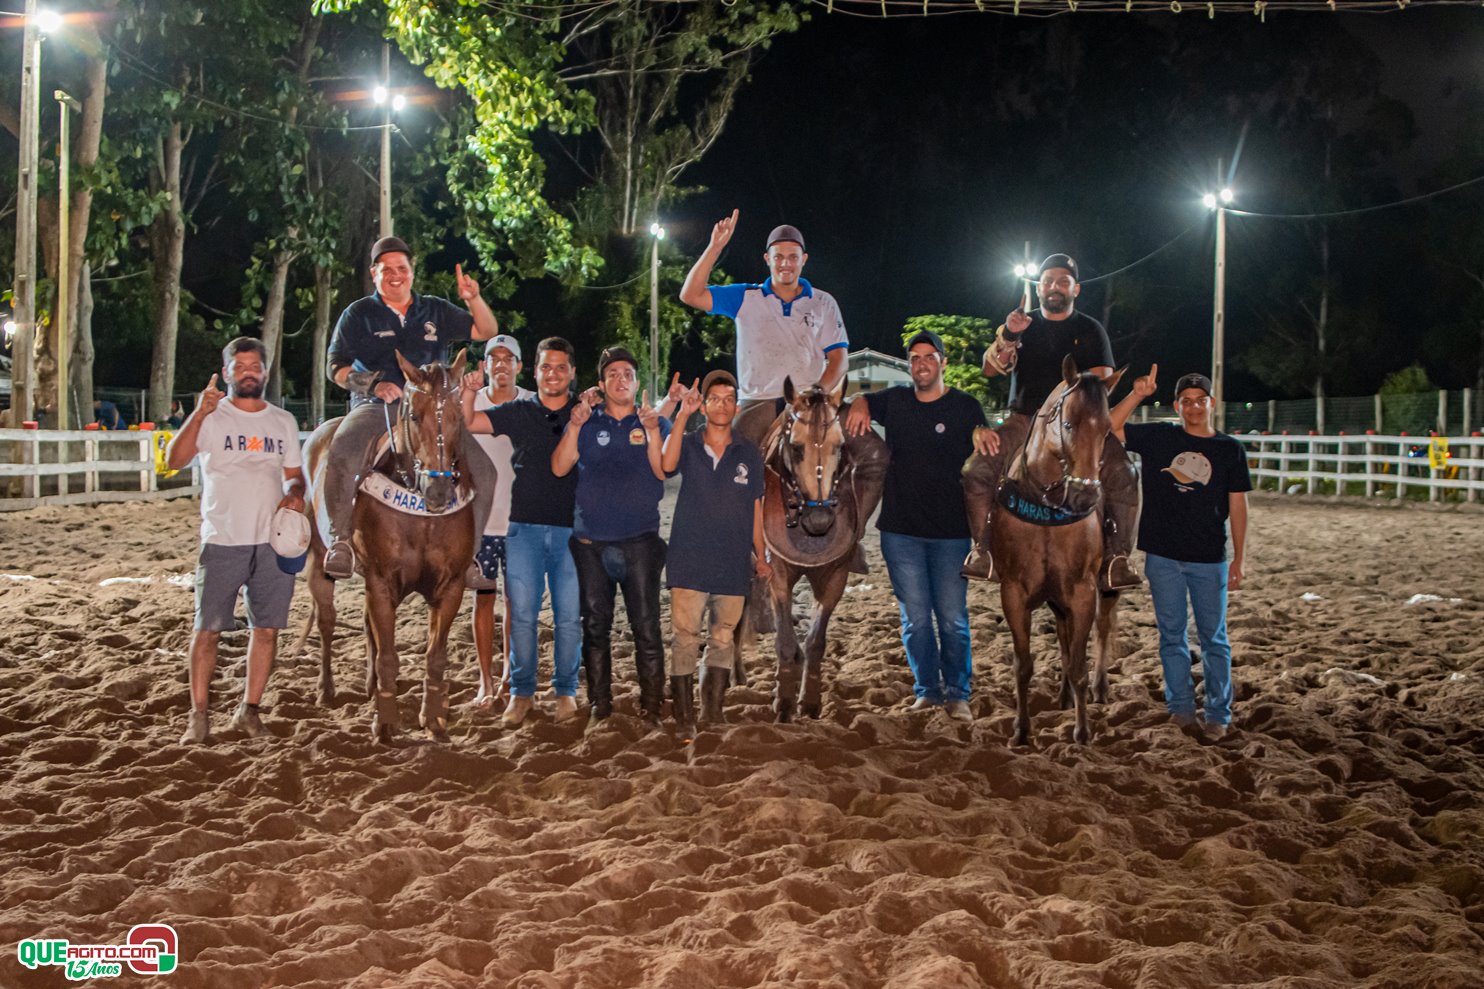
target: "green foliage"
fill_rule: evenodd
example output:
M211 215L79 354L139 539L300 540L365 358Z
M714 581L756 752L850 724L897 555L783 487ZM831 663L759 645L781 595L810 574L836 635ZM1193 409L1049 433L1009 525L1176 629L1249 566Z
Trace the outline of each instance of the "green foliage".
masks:
M947 364L944 377L947 385L969 393L989 409L1000 408L1008 399L1008 379L1004 377L986 378L982 372L982 355L994 338L997 324L988 319L954 315L939 314L912 317L906 322L901 335L903 344L915 334L924 330L935 332L943 341Z
M1426 392L1434 392L1438 389L1430 380L1425 369L1420 364L1415 364L1387 375L1380 387L1379 392L1382 396L1403 395L1411 395Z

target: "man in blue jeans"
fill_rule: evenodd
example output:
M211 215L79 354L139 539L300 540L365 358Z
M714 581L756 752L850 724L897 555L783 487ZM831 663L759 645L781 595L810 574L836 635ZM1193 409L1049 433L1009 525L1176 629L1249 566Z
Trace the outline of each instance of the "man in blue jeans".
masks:
M1148 375L1137 379L1129 395L1112 410L1112 429L1128 450L1143 458L1142 484L1145 509L1137 546L1146 552L1145 568L1157 622L1167 705L1172 721L1185 731L1196 728L1194 688L1188 642L1188 616L1193 610L1200 642L1204 684L1205 736L1212 741L1225 737L1231 722L1231 652L1226 629L1227 594L1242 584L1250 477L1243 447L1238 440L1216 431L1211 424L1211 380L1198 373L1186 374L1175 385L1175 404L1181 423L1126 424L1135 407L1157 390L1157 363ZM1228 518L1233 549L1229 564L1225 557Z
M987 453L997 439L987 427L981 404L969 394L944 385L946 361L941 339L930 331L921 331L906 342L913 384L866 394L852 402L844 424L848 435L864 435L873 419L882 424L891 456L878 523L882 552L901 612L903 644L915 679L914 712L941 706L955 720L971 721L972 659L966 595L968 583L959 571L971 545L961 477L962 465L976 449Z
M513 481L510 504L510 522L505 541L506 582L511 612L511 696L501 722L508 727L518 726L532 709L537 677L538 621L544 591L550 590L554 629L553 685L556 695L554 718L559 723L575 717L581 635L579 591L576 570L567 544L572 534L577 477L554 475L550 460L579 401L570 393L575 371L572 345L558 336L540 341L536 353L536 397L512 400L478 413L473 410L479 382L477 373L465 382L463 393L465 423L472 432L509 436Z

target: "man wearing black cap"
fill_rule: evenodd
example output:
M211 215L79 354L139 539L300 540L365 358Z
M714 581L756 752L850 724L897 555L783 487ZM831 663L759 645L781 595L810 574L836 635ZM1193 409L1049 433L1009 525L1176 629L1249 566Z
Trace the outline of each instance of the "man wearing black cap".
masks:
M1158 630L1167 706L1172 721L1185 730L1196 727L1195 700L1188 640L1189 614L1193 611L1201 644L1206 738L1216 741L1225 735L1231 722L1231 651L1226 628L1227 593L1242 584L1247 524L1247 496L1251 483L1245 453L1240 442L1213 429L1211 380L1196 372L1178 379L1173 393L1181 423L1126 424L1134 409L1157 389L1157 363L1147 375L1136 380L1129 395L1111 410L1112 431L1145 461L1141 482L1148 510L1137 540L1143 551ZM1233 550L1229 564L1225 558L1228 519Z
M647 391L636 404L638 362L628 350L614 346L603 351L598 364L601 393L576 404L551 460L551 471L560 478L578 469L573 534L569 542L577 573L583 626L583 656L591 708L589 731L600 726L613 712L611 630L617 589L621 588L634 640L642 718L655 728L660 724L664 695L664 654L660 624L660 578L665 565L666 546L660 535L659 503L664 493L664 473L661 462L663 440L670 434L670 422L649 406Z
M778 225L768 235L764 257L770 277L761 284L708 285L710 274L737 225L739 210L715 224L707 248L688 273L679 299L699 311L732 317L736 325L739 414L734 428L753 442L760 443L773 421L782 410L785 378L801 390L817 384L828 393L842 385L847 369L849 341L838 306L831 294L815 288L801 274L808 259L802 233L793 225ZM849 439L845 449L861 487L861 533L880 499L889 450L871 431ZM858 548L852 570L865 573L864 560Z
M1009 416L997 432L989 454L978 453L963 467L963 486L975 547L962 567L965 578L999 580L989 549L989 535L996 493L1006 463L1018 453L1030 433L1031 418L1060 382L1062 361L1070 353L1079 370L1106 378L1113 372L1114 356L1105 329L1096 319L1075 310L1074 300L1080 293L1076 260L1065 254L1052 254L1041 264L1038 292L1042 308L1028 314L1021 308L1009 314L983 358L983 373L988 377L1011 374ZM1128 560L1139 518L1138 476L1119 442L1111 437L1105 444L1101 472L1104 507L1104 554L1098 582L1103 591L1134 588L1142 582Z
M325 493L328 550L323 571L330 578L346 578L354 572L354 556L350 541L354 496L369 446L388 429L401 398L404 378L395 358L398 352L414 366L444 362L450 343L468 338L483 342L499 334L496 317L480 294L479 286L456 265L457 291L468 307L466 311L441 298L413 293L414 268L409 247L397 237L383 237L373 245L370 260L375 293L349 304L338 321L328 349L328 377L352 393L352 408L333 437L326 474ZM474 546L479 547L490 511L495 487L495 468L467 434L457 456L460 469L471 472L475 495L471 524L475 527ZM466 584L477 589L492 590L495 586L471 559Z
M693 738L695 677L704 644L705 654L701 672L702 718L708 722L722 722L725 692L737 663L735 636L753 576L770 577L762 531L763 463L758 446L734 432L732 425L737 413L736 379L725 370L712 370L699 387L683 394L672 432L664 445L662 463L667 474L680 473L683 479L674 510L666 574L671 592L672 642L671 692L677 731L685 738ZM704 410L705 428L686 434L684 425L697 410ZM709 607L709 633L703 637L702 622Z
M981 404L971 396L944 383L946 361L942 340L932 331L921 331L906 341L912 384L865 394L864 401L852 402L845 424L847 434L860 435L869 430L872 418L883 425L891 460L885 476L884 497L877 527L893 591L899 602L903 645L915 681L913 711L926 711L941 705L954 720L973 720L969 702L972 689L971 643L967 603L967 583L959 571L970 542L959 471L974 450L987 451L990 435Z

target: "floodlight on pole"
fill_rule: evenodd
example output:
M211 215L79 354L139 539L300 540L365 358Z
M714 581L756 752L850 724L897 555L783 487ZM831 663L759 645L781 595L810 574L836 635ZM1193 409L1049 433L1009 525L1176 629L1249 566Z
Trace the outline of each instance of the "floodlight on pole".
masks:
M49 35L58 32L64 25L64 19L62 15L54 10L46 9L36 11L33 19L36 27L41 33Z
M666 235L665 228L656 221L651 223L649 230L652 241L651 268L651 328L650 351L650 394L657 402L659 394L659 296L658 287L659 265L659 245Z
M1226 259L1226 218L1227 208L1234 200L1234 192L1225 186L1217 193L1206 193L1202 202L1216 214L1215 258L1213 311L1213 346L1211 379L1213 386L1212 402L1213 408L1213 426L1218 430L1224 430L1224 290Z
M392 101L392 108L393 112L400 112L406 107L406 96L400 93L395 95Z
M375 104L379 106L386 103L388 96L388 91L386 87L378 84L372 89L372 99Z

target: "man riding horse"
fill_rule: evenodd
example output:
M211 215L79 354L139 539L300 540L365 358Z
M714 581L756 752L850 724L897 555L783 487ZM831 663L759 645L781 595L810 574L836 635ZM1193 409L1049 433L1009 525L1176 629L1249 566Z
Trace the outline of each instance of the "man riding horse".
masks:
M983 372L988 378L1011 373L1010 416L998 430L992 454L975 453L963 469L963 486L974 546L962 569L963 577L996 581L1000 579L989 549L996 494L1007 463L1022 449L1030 432L1031 418L1047 395L1062 381L1062 360L1070 354L1078 367L1106 381L1113 373L1114 360L1106 331L1098 321L1074 309L1074 301L1081 289L1076 261L1065 254L1051 254L1041 265L1038 292L1042 308L1029 314L1021 308L1009 315L983 358ZM1099 589L1108 592L1138 587L1143 582L1129 561L1138 523L1139 507L1138 476L1120 442L1110 435L1104 446L1098 477L1103 494L1103 560L1098 572Z
M375 293L349 304L338 321L328 350L328 374L332 381L351 392L351 409L331 441L324 491L319 499L324 506L325 577L350 578L356 566L351 541L353 504L359 477L366 468L368 453L377 440L390 432L403 396L405 375L396 358L399 352L413 367L443 363L450 343L470 337L480 342L498 335L497 318L481 296L479 286L456 265L457 292L470 308L466 311L441 298L413 293L414 265L409 247L397 237L383 237L372 247L371 258ZM475 501L471 519L477 548L489 515L495 486L495 467L461 427L458 449L441 451L447 461L456 461L471 473ZM494 589L494 581L485 577L471 556L466 573L466 586L481 590ZM451 414L461 415L456 405Z

